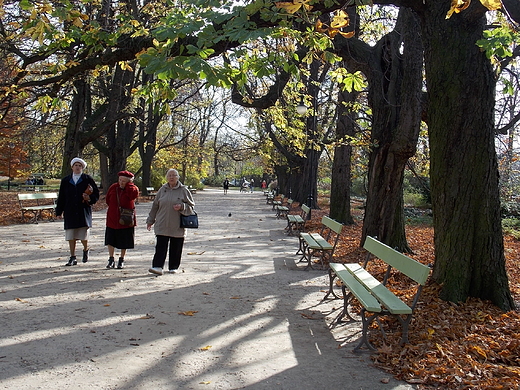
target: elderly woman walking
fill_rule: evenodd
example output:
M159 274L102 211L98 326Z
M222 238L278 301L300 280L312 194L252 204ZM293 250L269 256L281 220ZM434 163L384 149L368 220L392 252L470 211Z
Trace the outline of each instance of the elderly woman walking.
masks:
M183 245L186 234L186 229L181 227L180 214L189 215L193 214L194 206L192 195L188 188L179 181L179 176L178 171L174 169L169 169L166 175L167 182L158 190L148 217L146 222L149 232L153 225L156 236L156 246L151 269L150 267L149 272L157 275L162 275L168 251L169 249L169 259L168 268L170 273L177 273L180 265Z
M135 212L133 212L132 220L129 225L120 224L120 209L122 208L134 211L135 207L135 200L139 194L139 188L133 184L134 174L126 170L118 172L118 182L111 185L108 190L106 196L106 202L108 206L106 219L105 244L108 248L109 259L106 268L115 268L115 264L114 253L116 248L121 250L117 265L118 270L124 268L124 259L127 249L134 249L134 241L136 221Z
M56 207L56 215L61 218L64 213L64 220L65 238L69 243L70 256L69 261L64 265L69 266L73 266L77 264L76 253L76 241L80 240L83 246L83 251L82 262L85 263L88 261L89 250L88 246L89 230L92 226L92 205L98 201L99 197L99 190L93 178L82 171L87 168L87 164L83 159L76 157L71 160L70 164L72 169L72 173L61 180Z

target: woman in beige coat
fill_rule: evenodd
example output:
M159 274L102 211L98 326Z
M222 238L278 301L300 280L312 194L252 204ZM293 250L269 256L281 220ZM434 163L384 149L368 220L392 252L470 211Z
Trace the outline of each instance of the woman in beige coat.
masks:
M168 267L170 273L177 273L180 265L184 239L186 235L186 229L180 226L180 214L189 215L193 214L194 208L194 203L192 195L188 188L179 181L179 176L178 171L174 169L169 169L166 175L167 183L162 186L157 192L150 212L146 222L148 231L154 224L154 231L156 235L156 246L151 268L149 270L150 273L162 275L168 251L169 249L169 260Z

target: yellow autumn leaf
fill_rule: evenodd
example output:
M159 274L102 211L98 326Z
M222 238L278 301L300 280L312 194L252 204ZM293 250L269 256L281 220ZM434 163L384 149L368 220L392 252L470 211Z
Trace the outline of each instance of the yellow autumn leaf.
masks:
M83 27L83 23L81 18L78 17L73 19L73 25L79 28L82 28Z
M178 313L179 315L192 316L196 313L198 313L198 311L187 311L183 312L180 312Z
M212 348L213 347L209 345L201 348L199 349L202 351L206 351Z
M481 347L477 346L472 346L473 351L478 355L484 358L485 359L487 359L487 355L486 353Z
M446 16L446 19L449 19L452 15L454 13L458 13L464 10L468 7L469 7L471 0L451 0L451 6Z
M480 0L481 3L489 10L497 10L501 8L501 1L499 0Z
M315 28L318 32L323 33L327 32L328 31L328 27L325 25L318 19L316 23Z
M339 34L343 36L343 37L349 39L347 38L351 38L355 35L355 31L350 31L352 32L343 33L345 32L339 32Z
M337 29L345 27L349 25L349 19L348 15L345 11L341 10L338 10L340 11L336 12L331 22L331 26L330 27L334 29Z
M288 13L293 14L297 12L302 6L308 11L310 11L313 7L308 4L310 0L294 0L291 2L277 2L275 3L276 7L285 9Z

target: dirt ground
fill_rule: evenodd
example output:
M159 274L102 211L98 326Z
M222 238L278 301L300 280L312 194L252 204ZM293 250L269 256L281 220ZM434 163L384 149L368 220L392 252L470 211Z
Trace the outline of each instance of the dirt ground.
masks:
M322 302L328 282L327 273L318 270L304 271L296 253L298 239L284 234L285 221L277 219L261 193L240 193L235 189L225 196L218 190L204 190L194 195L201 227L188 232L180 274L157 276L147 273L154 250L155 236L144 227L151 203L140 203L137 207L136 249L128 251L124 270L106 269L107 253L103 244L105 211L94 212L90 262L65 268L68 252L61 221L0 226L0 388L5 389L266 389L414 389L411 385L399 382L372 365L367 353L353 354L352 349L359 339L360 323L335 326L331 324L341 305L341 300Z

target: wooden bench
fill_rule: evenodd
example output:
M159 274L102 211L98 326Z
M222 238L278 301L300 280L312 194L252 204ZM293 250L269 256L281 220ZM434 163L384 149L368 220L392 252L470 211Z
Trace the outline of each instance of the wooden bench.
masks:
M299 236L299 248L296 254L301 254L300 262L307 260L307 265L304 270L312 269L312 258L319 255L322 268L325 266L325 261L327 260L331 262L336 246L342 231L343 225L327 216L324 216L321 221L322 225L319 233L307 233L301 232Z
M272 209L275 210L276 210L276 206L282 206L284 203L285 196L284 194L280 194L280 196L279 200L273 199L272 204Z
M147 195L150 200L153 200L155 197L157 193L157 191L153 188L155 187L146 187L146 189Z
M287 202L287 206L281 205L275 205L276 215L277 219L285 219L289 213L292 206L293 201L292 199L288 199Z
M337 297L333 290L333 286L335 278L341 279L344 304L337 321L341 322L343 317L347 316L350 320L354 320L347 310L354 296L362 307L360 314L362 321L362 337L359 344L354 348L355 352L365 345L372 350L376 350L370 343L367 336L368 330L373 321L377 320L384 337L384 332L378 319L381 316L395 316L398 320L402 327L401 345L408 342L409 325L421 292L429 276L430 268L410 258L369 236L365 240L364 248L369 252L363 266L356 263L343 264L339 263L331 263L329 271L329 290L325 296L326 299L331 293ZM411 281L415 282L415 292L410 305L403 301L385 286L392 274L392 269L407 276ZM369 261L372 256L379 258L387 265L385 274L382 283L366 270Z
M300 233L305 231L305 225L310 208L306 205L302 203L301 208L302 209L300 214L287 214L287 225L285 229L288 231L288 235L292 236L295 232Z
M38 220L42 220L42 211L49 211L50 213L49 219L54 222L55 218L55 211L58 194L54 193L34 192L36 193L22 193L18 194L18 198L22 217L22 222L25 222L26 214L32 215L28 222L37 223Z
M274 192L270 191L269 191L266 196L266 204L273 204L275 197Z

